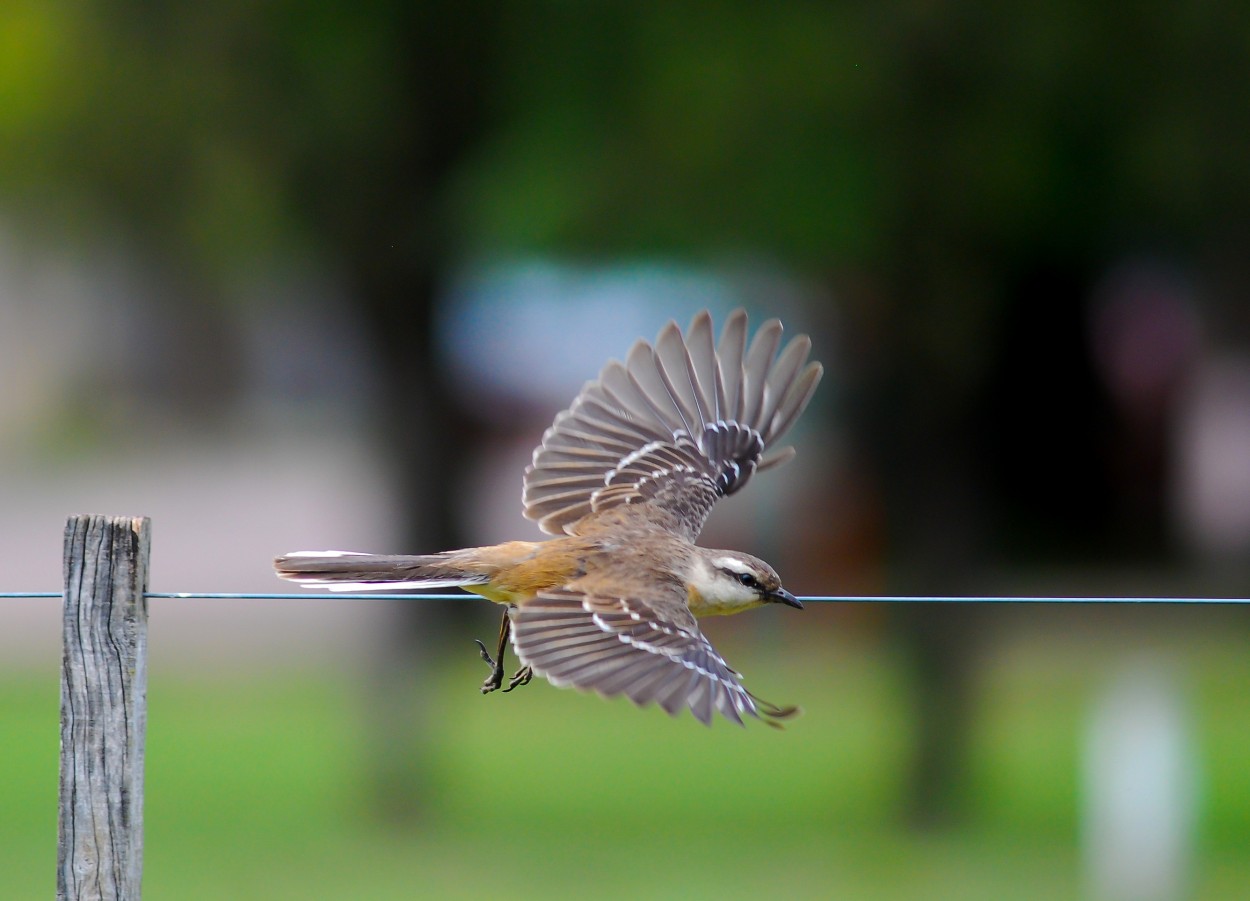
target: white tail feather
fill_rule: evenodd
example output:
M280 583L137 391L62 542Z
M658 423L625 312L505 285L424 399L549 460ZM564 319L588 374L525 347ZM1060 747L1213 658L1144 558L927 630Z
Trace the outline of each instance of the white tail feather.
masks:
M291 552L283 556L290 557L317 558L335 558L349 556L370 556L370 554L363 552L346 551L336 550L325 550L323 551L301 551Z
M458 587L464 584L463 580L443 580L388 582L337 582L309 580L302 580L299 584L305 587L314 588L323 588L331 592L380 591L385 591L409 589L430 589L435 588Z

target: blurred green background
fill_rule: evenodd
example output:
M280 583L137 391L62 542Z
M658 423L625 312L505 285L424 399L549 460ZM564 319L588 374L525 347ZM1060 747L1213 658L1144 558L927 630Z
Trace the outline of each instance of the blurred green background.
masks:
M546 424L609 356L708 305L719 320L736 304L810 334L828 376L796 437L800 457L718 509L703 542L761 553L799 594L1246 595L1250 592L1250 103L1250 9L1228 1L1125 10L1080 3L670 4L537 2L169 4L14 0L0 8L0 485L0 591L55 589L64 516L79 512L152 515L154 591L276 591L268 559L297 547L416 551L534 535L519 513L520 472ZM720 897L1227 899L1250 885L1246 615L1238 609L843 605L709 623L708 633L759 695L807 710L789 730L712 728L542 686L482 699L472 638L493 635L495 611L481 603L153 602L145 885L151 898ZM54 886L58 631L56 603L6 599L0 616L0 895L38 898Z

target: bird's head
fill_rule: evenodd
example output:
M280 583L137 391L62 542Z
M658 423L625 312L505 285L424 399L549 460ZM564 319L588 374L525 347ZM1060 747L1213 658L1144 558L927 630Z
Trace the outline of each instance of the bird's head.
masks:
M697 615L729 614L771 603L780 603L802 610L802 604L789 592L782 587L780 578L772 567L762 560L751 555L735 551L705 550L696 561L688 587L690 609Z

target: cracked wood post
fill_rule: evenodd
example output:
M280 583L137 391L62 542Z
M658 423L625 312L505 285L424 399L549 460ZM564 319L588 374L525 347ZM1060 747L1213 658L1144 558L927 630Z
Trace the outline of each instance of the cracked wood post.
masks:
M146 717L147 623L146 599L150 530L148 518L80 516L68 519L64 540L64 605L60 735L61 739L57 901L139 901L141 888L143 837L143 778Z

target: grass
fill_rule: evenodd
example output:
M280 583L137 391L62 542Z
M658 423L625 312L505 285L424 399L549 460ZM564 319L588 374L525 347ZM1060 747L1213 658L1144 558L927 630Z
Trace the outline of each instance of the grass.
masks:
M362 727L370 713L365 689L341 673L325 671L250 673L192 679L159 670L150 678L144 894L150 899L679 898L839 897L857 899L1064 899L1081 897L1080 858L1076 837L1077 748L1098 664L1027 654L989 668L983 683L966 792L967 825L941 834L915 833L899 826L908 738L898 667L888 653L840 648L832 655L814 645L784 660L760 658L726 640L724 649L748 671L752 688L777 701L802 700L808 713L788 730L713 728L536 684L511 695L480 698L473 659L439 676L429 715L430 742L414 765L426 799L420 821L400 827L378 820ZM55 673L0 677L0 896L17 899L47 897L55 884L57 689ZM1250 820L1250 766L1242 749L1250 728L1250 662L1231 644L1194 664L1191 692L1208 790L1193 899L1237 897L1250 881L1250 858L1241 848Z

